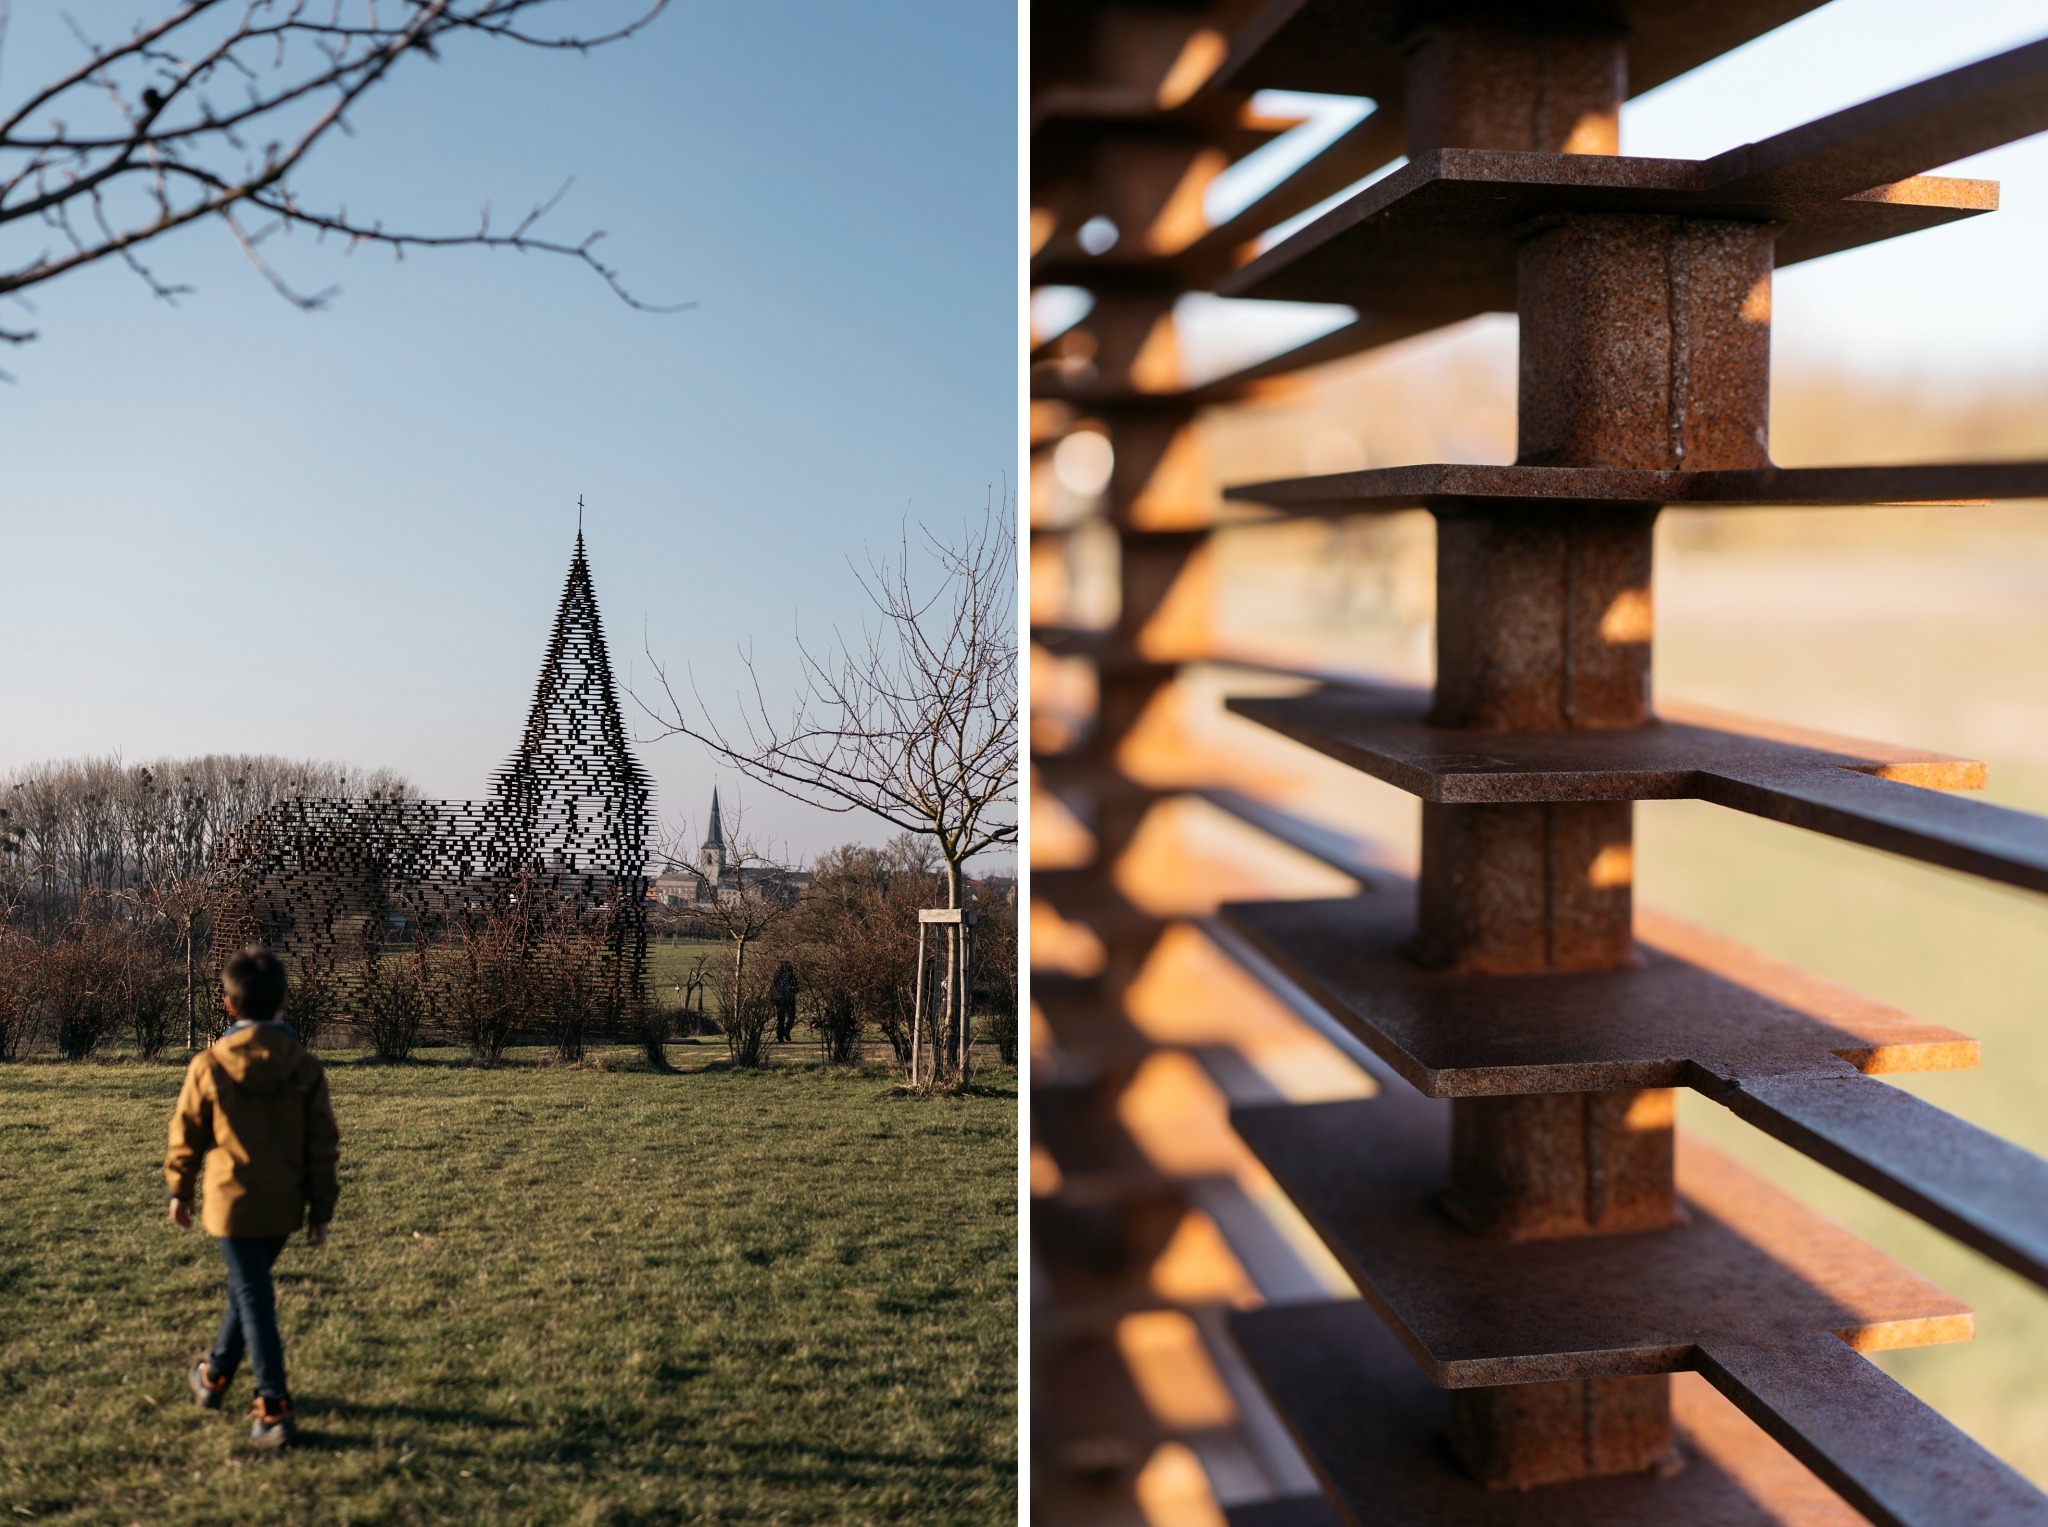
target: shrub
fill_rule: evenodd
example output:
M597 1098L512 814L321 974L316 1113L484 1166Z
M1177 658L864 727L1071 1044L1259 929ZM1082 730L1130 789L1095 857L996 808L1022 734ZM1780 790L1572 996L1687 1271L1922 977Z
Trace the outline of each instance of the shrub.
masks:
M125 1014L118 957L102 931L84 926L47 947L39 969L38 1003L55 1046L67 1060L82 1060L97 1051L104 1042L120 1030Z
M473 1062L484 1065L496 1063L524 1021L532 994L518 928L508 919L486 915L466 919L459 971L449 1000L453 1036L468 1048Z
M542 1018L558 1060L573 1062L583 1059L588 1035L605 1024L610 998L606 979L610 953L603 939L582 928L565 925L550 929L534 949L537 965L535 987L542 1000Z
M759 968L758 956L738 971L728 967L718 985L721 1024L726 1040L729 1057L735 1065L752 1068L761 1066L765 1057L765 1041L773 1015L773 1004L768 982Z
M815 1003L813 1023L828 1063L843 1065L855 1063L858 1056L858 1045L862 1027L854 997L850 991L839 989L828 992Z
M27 1048L33 1026L34 996L41 951L39 946L29 938L0 929L0 1063L19 1059Z
M129 1033L137 1053L143 1059L155 1059L169 1042L183 1009L183 973L159 948L151 947L151 942L140 936L131 939L130 959L126 962L125 993Z
M376 1059L391 1062L409 1061L434 1013L433 988L428 976L424 942L416 942L411 955L399 960L386 959L380 945L366 941L363 971L361 1021Z
M343 1013L345 998L339 974L330 963L302 961L290 984L285 1017L301 1043L308 1049L315 1047L329 1027Z

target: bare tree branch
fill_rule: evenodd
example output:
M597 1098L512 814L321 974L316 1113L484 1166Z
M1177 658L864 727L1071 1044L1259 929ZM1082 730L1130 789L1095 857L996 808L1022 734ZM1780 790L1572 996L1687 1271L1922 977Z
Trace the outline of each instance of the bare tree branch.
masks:
M638 34L668 0L406 0L183 0L115 41L99 41L71 23L85 58L12 103L0 94L0 237L42 226L48 241L32 253L0 255L0 296L14 295L92 264L118 257L165 301L189 289L160 279L137 257L139 247L183 227L218 217L269 284L300 308L320 308L333 292L301 293L258 251L265 238L293 228L391 250L468 246L553 254L589 267L627 304L646 311L680 311L640 300L596 252L602 231L568 242L535 231L569 187L540 202L508 232L492 232L487 211L475 233L394 230L345 208L309 208L296 194L295 176L330 133L349 133L352 109L409 57L433 60L470 37L539 49L584 52ZM597 32L564 31L547 24L567 4L584 16L608 2L626 18ZM21 344L36 337L34 329L0 328L0 342ZM0 48L5 46L9 10L0 3ZM239 220L244 210L259 213L260 229Z
M750 653L743 653L751 696L738 696L739 720L729 729L711 717L692 677L687 711L659 661L649 654L661 691L654 704L633 695L664 735L687 734L740 772L784 794L830 811L866 813L933 843L944 866L949 909L962 909L964 866L980 852L1017 841L1019 706L1016 624L1017 550L1014 503L1007 493L999 506L991 494L978 525L966 525L956 540L942 540L920 525L918 550L938 576L930 592L919 591L907 521L893 561L869 558L866 571L854 570L872 609L854 640L838 632L822 654L798 639L800 690L785 719L773 718ZM970 1010L965 952L970 925L958 918L940 925L947 974L940 977L944 1032L934 1027L932 1086L945 1074L963 1085L969 1080Z
M958 907L962 867L977 854L1017 841L1018 665L1015 624L1016 540L1012 500L986 503L980 521L949 542L919 526L919 548L939 575L930 593L918 590L907 524L894 561L875 560L856 574L873 610L853 641L838 632L822 654L797 638L802 687L784 719L773 718L750 652L742 654L751 695L736 696L740 718L729 727L713 719L690 675L688 708L650 650L660 695L635 698L663 736L681 734L702 742L722 761L782 793L832 812L866 812L900 829L932 839L948 872L950 905Z

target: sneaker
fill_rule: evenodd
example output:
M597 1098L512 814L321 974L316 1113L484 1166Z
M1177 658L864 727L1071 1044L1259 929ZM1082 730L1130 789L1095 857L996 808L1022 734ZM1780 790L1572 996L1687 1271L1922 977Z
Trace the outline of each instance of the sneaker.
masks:
M221 1408L229 1383L226 1379L217 1380L213 1378L208 1359L202 1356L193 1363L188 1375L189 1384L200 1406L212 1410Z
M250 1440L255 1445L273 1449L285 1447L296 1439L297 1434L290 1400L279 1401L258 1395L254 1409Z

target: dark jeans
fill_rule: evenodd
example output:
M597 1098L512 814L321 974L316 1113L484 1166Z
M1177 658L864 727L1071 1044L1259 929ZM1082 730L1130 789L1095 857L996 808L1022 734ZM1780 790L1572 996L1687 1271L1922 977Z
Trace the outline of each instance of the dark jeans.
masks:
M228 1274L228 1305L208 1363L216 1381L231 1380L247 1350L252 1361L257 1395L279 1401L288 1397L282 1345L277 1326L271 1268L288 1237L222 1238L217 1240Z

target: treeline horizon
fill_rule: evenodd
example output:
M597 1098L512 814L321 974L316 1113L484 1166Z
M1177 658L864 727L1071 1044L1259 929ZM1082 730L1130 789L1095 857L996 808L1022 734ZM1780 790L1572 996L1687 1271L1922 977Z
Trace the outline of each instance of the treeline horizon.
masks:
M276 755L220 753L126 763L117 753L37 762L0 773L0 882L38 918L75 916L85 899L163 890L205 872L224 839L265 811L292 797L418 799L420 793L401 772Z

